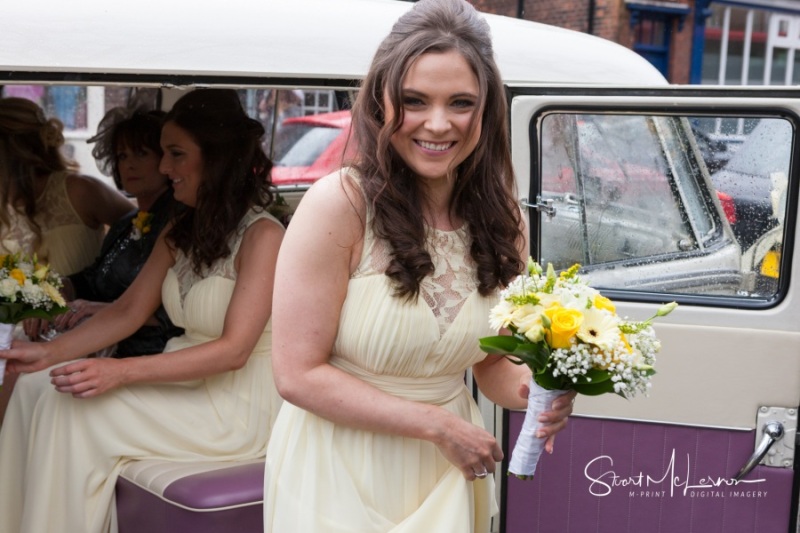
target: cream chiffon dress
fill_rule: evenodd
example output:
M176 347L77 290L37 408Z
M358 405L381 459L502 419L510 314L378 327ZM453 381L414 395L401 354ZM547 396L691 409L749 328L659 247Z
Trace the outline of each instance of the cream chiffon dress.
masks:
M78 399L55 391L49 383L48 370L19 377L0 435L0 533L97 533L116 530L114 511L114 487L120 469L131 459L169 459L179 461L234 460L264 457L271 426L281 401L272 381L270 331L268 324L244 368L203 379L170 384L124 386L92 399ZM280 223L266 213L248 212L231 244L232 254L199 276L193 272L189 258L179 253L162 286L163 303L172 321L187 332L168 341L166 353L219 338L236 279L234 262L245 228L261 217Z
M335 424L286 402L277 419L268 448L265 481L265 532L362 533L487 532L496 509L492 476L471 483L428 441L355 429ZM415 401L438 405L477 425L484 426L478 409L465 384L465 370L486 357L478 346L478 337L494 334L488 327L489 312L497 299L481 297L476 289L475 268L468 254L469 237L465 229L449 232L429 229L428 247L435 265L435 273L423 281L420 298L414 304L392 296L393 288L384 272L388 261L385 243L374 238L368 220L363 253L359 267L350 280L330 363L390 394Z
M36 246L36 236L27 219L15 211L10 211L11 220L10 227L3 230L0 239L0 252L4 254L22 252L29 254L36 253L41 262L49 263L52 269L62 276L74 274L93 263L99 254L104 234L104 227L93 229L85 225L69 200L66 187L68 172L55 172L48 178L45 188L37 202L38 213L36 219L42 234L41 242Z

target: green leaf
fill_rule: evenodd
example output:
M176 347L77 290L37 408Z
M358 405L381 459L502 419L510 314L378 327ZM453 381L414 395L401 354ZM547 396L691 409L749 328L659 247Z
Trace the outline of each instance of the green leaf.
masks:
M591 396L595 396L611 392L614 392L614 382L609 379L598 383L582 383L574 384L573 388L580 394Z
M534 374L534 378L535 382L545 389L552 390L567 390L571 389L572 382L566 378L562 379L562 377L553 377L550 369L545 369L544 371Z
M533 372L537 372L545 367L550 357L550 353L549 349L544 342L534 343L526 342L515 336L500 336L483 337L479 339L479 345L482 351L491 354L497 355L512 356L508 358L516 364L525 363ZM513 358L517 358L520 362L515 361Z
M611 373L606 370L592 368L587 371L586 376L587 378L591 378L591 383L598 383L603 382L611 378Z
M500 355L513 354L521 342L513 336L505 335L496 336L484 337L479 339L479 345L482 351L491 354Z
M544 342L540 343L529 343L521 344L514 350L513 354L523 360L533 372L538 372L545 368L550 356L550 351Z

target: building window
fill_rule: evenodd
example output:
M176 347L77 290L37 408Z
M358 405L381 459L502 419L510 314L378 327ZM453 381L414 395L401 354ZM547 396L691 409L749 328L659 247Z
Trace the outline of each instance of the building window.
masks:
M634 38L633 49L656 67L667 78L669 73L670 53L670 44L673 27L677 26L678 31L680 31L687 15L690 11L689 5L652 0L646 0L630 1L626 0L626 6L630 13L630 22Z

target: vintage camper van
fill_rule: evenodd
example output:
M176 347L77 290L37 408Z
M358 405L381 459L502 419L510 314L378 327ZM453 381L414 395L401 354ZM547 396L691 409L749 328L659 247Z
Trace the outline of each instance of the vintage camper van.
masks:
M676 300L681 307L656 326L663 345L649 398L578 397L568 428L558 435L555 454L543 458L532 481L497 474L500 509L493 530L506 533L541 532L698 531L784 533L797 531L800 464L796 454L800 377L800 263L793 260L797 239L798 183L797 132L800 125L800 92L794 88L670 86L648 62L629 50L599 38L516 19L488 15L509 100L513 158L520 204L529 216L533 257L562 269L581 262L584 276L618 303L618 312L636 319L649 317L660 303ZM394 0L291 0L204 2L49 2L5 2L0 35L0 82L6 90L33 86L51 113L65 120L72 155L81 162L85 173L99 176L85 143L108 108L136 101L167 109L183 92L204 87L236 88L249 112L267 125L265 146L277 163L276 187L290 212L325 165L337 165L349 121L348 110L377 45L410 4ZM128 464L117 486L119 531L260 531L263 464L136 462ZM791 134L765 143L788 154L777 167L759 169L769 182L751 211L737 194L751 194L747 183L735 190L716 190L708 168L720 160L703 140L699 126L710 121L772 123ZM475 391L487 423L510 456L524 414L495 408ZM734 224L760 216L759 234L740 243ZM73 97L67 103L55 97L67 90Z

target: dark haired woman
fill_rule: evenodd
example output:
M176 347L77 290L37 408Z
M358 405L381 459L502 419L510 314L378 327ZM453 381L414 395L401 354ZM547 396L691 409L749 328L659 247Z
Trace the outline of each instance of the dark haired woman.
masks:
M97 135L87 141L96 143L92 153L104 173L112 177L117 187L135 199L138 208L109 227L99 256L93 264L68 278L72 299L69 304L71 311L56 318L57 330L70 329L121 296L138 274L151 252L176 205L167 176L159 171L161 156L160 137L163 112L115 108L108 112L100 124ZM125 357L158 353L164 350L167 340L184 332L171 322L164 308L160 306L151 318L138 330L104 352L115 357Z
M265 532L324 531L371 533L488 531L495 505L492 473L503 454L493 435L484 429L480 413L463 379L470 367L483 394L508 408L525 408L530 371L479 350L478 338L492 334L487 321L500 289L522 271L527 251L525 224L515 200L502 83L494 61L488 25L465 0L420 0L403 16L380 46L360 90L352 115L359 155L352 167L323 178L305 194L287 231L276 271L273 332L275 382L285 401L268 446L265 488ZM551 438L565 423L574 395L560 396L545 417L542 436ZM336 225L320 225L318 220L336 220Z
M140 274L120 298L83 323L49 343L18 343L1 354L15 371L33 372L20 376L0 436L0 531L105 532L110 527L115 479L127 459L166 458L191 461L248 459L263 456L279 401L271 380L269 324L275 261L284 230L280 223L265 211L271 200L269 173L272 165L261 149L262 125L246 116L234 90L198 89L183 96L166 116L160 141L164 154L160 167L173 184L175 198L187 207L165 228ZM173 322L186 330L184 335L170 339L164 353L128 358L78 358L130 335L163 303Z

